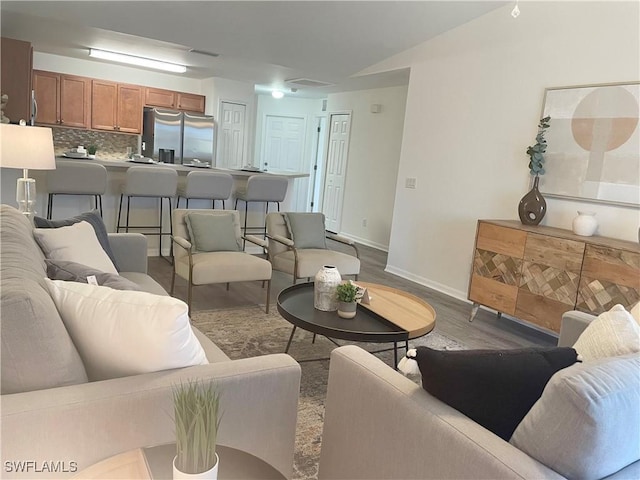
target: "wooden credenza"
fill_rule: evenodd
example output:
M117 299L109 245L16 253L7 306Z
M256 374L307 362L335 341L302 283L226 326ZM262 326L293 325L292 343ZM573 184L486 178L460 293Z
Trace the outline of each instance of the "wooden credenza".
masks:
M522 225L519 221L497 220L478 220L473 264L468 297L474 304L472 319L480 304L555 332L559 332L562 314L571 309L598 315L618 303L628 308L640 299L640 244L603 237L580 237L567 230L551 227Z

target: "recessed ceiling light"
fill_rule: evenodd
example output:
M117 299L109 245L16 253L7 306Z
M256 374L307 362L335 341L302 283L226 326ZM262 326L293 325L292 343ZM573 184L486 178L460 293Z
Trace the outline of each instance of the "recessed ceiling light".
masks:
M280 99L284 97L284 92L277 90L273 90L271 94L272 94L272 97L276 99Z
M160 61L151 59L113 52L95 49L89 49L89 54L91 57L123 63L162 70L177 73L186 73L186 66Z

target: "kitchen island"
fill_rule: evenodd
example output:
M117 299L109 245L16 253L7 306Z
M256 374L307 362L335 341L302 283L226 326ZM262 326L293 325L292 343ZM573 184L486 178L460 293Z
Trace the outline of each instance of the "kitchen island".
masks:
M126 170L132 166L141 166L152 169L160 165L174 168L177 172L179 185L185 183L187 174L192 171L209 171L230 173L234 179L234 189L230 200L226 202L226 209L234 209L235 191L245 185L248 178L253 175L277 175L287 177L289 182L286 198L281 205L281 211L303 211L306 204L306 193L309 188L309 173L297 172L270 172L238 170L234 169L193 167L177 164L147 164L131 162L126 160L89 159L85 160L57 157L55 161L64 161L95 162L106 167L108 174L107 192L103 197L103 218L108 231L115 233L121 188L126 178ZM58 219L70 217L93 208L91 197L56 195L54 201L53 219ZM158 225L158 200L150 198L134 198L132 202L130 223L134 225ZM22 175L20 170L2 168L2 203L16 206L15 196L16 180ZM37 216L46 216L47 194L47 171L30 170L29 175L36 180L37 198ZM262 225L264 221L264 204L251 202L249 206L248 225ZM158 236L149 236L149 255L159 255ZM207 200L190 200L190 208L211 208L211 202ZM166 207L163 225L169 225L169 219ZM168 254L168 242L164 241L163 246L164 254ZM244 210L244 202L238 205L242 217ZM129 231L144 233L143 229L133 229ZM183 200L180 207L184 208L185 204Z

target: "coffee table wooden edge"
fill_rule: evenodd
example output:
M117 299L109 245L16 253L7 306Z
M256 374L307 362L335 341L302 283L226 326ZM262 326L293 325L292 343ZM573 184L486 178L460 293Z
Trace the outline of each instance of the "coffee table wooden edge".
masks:
M371 301L368 305L360 303L359 307L367 309L379 315L395 325L407 331L409 339L418 338L432 331L435 327L436 312L432 306L427 302L414 295L392 287L366 282L355 282L361 286L367 288L371 296Z

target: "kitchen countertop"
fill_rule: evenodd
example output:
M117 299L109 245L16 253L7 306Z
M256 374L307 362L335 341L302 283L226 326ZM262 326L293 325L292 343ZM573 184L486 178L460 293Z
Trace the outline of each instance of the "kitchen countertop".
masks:
M177 164L162 164L158 163L150 164L131 162L124 159L120 160L110 160L97 158L95 159L76 159L59 156L55 160L89 161L103 165L108 169L125 169L135 165L147 166L151 168L157 165L168 166L176 169L179 174L186 174L192 171L211 171L228 173L235 177L247 177L258 174L265 175L274 175L283 176L291 179L309 177L310 173L296 172L284 172L270 171L266 172L260 171L249 171L234 169L212 167L212 168L193 167Z

